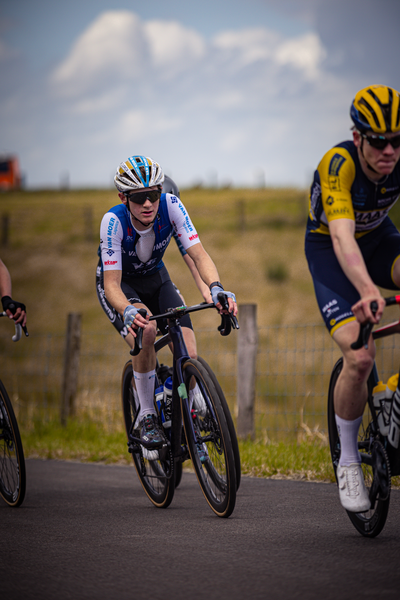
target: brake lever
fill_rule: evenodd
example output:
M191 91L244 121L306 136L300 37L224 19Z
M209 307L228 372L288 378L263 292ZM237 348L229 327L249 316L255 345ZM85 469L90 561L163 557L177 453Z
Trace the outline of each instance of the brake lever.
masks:
M137 330L137 334L135 338L134 348L130 350L130 355L135 356L139 354L142 348L143 328L139 326ZM144 318L146 317L147 313L146 309L142 308L141 307L138 311L139 314Z
M15 333L12 337L12 341L16 342L20 340L22 335L21 330L23 330L26 337L30 336L29 335L27 328L27 327L15 322ZM8 308L9 308L13 314L16 314L12 311L16 308L14 304L10 304ZM3 316L8 316L6 312L7 311L3 311Z
M359 334L357 340L351 344L351 349L355 350L361 349L364 345L364 348L368 349L368 341L372 330L374 325L373 323L368 322L360 325ZM373 314L375 315L378 309L378 305L374 300L370 306Z
M230 334L231 330L231 321L228 314L222 314L221 317L221 323L218 327L218 330L222 336L226 336Z
M239 324L237 319L229 310L229 306L226 295L222 292L220 292L217 297L223 309L228 311L228 314L224 313L221 314L221 323L218 329L222 336L226 336L230 334L232 327L235 329L239 329Z

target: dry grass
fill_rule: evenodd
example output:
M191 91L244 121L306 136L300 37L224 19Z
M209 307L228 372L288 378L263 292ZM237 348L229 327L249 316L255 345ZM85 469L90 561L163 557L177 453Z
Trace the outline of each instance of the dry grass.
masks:
M316 306L303 250L306 193L299 190L261 190L188 190L182 192L182 198L200 234L203 244L216 263L225 287L235 291L239 303L257 303L259 325L301 322L316 322ZM45 332L62 333L65 328L66 315L72 311L82 312L83 327L94 331L108 327L96 298L94 282L97 260L98 234L101 217L108 209L119 201L114 191L61 191L5 193L1 195L2 214L8 214L10 223L8 246L2 248L2 257L12 273L14 297L25 300L29 313L29 327L33 333ZM172 278L184 295L188 304L197 302L201 299L173 241L166 254L165 260ZM283 267L287 274L283 281L268 278L268 270ZM203 326L215 326L213 316L205 314L201 316Z

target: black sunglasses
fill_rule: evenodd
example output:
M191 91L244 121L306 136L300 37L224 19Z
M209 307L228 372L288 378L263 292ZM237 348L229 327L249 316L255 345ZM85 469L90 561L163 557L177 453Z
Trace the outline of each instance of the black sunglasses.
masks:
M148 199L153 203L157 202L161 196L161 190L146 190L148 191L133 192L135 193L125 194L125 197L136 204L143 205L146 201Z
M378 136L368 135L361 133L362 137L366 139L369 144L374 148L382 150L389 144L395 149L400 148L400 135L390 138L383 136Z

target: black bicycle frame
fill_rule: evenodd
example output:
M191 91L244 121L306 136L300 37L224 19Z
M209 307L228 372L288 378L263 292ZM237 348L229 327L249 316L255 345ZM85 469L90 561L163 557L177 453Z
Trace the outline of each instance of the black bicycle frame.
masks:
M385 448L388 455L391 471L391 476L395 476L400 475L400 448L395 448L385 440ZM378 383L379 379L378 371L375 363L369 379L369 390L368 403L372 415L374 428L378 429L376 411L373 404L372 391L374 386ZM372 336L374 340L400 333L400 321L397 321L381 327L372 332ZM354 346L359 347L368 343L368 338L372 327L371 323L360 326L360 333L357 341ZM396 304L400 305L400 296L398 295L389 298L385 298L386 306L391 306Z
M182 369L184 362L190 359L179 322L179 317L170 317L168 320L168 333L155 342L155 349L156 353L172 341L173 347L173 371L172 378L173 382L172 391L172 418L171 429L172 427L171 438L172 446L171 448L174 458L180 458L184 453L181 442L182 420L182 415L180 398L178 388L182 384L184 384ZM192 421L190 421L192 438L196 440L196 433ZM204 398L214 418L216 418L213 407L209 405L208 399ZM186 390L188 395L190 390Z

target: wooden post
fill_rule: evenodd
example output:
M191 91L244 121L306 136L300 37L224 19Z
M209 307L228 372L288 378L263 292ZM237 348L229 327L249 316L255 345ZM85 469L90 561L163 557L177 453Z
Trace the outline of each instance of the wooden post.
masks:
M237 354L238 360L237 376L238 436L241 438L254 438L254 413L255 395L256 363L258 343L257 318L257 304L248 304L246 305L239 305L239 318L240 328L238 331L238 350Z
M2 216L2 244L3 248L8 246L9 238L9 221L10 221L8 213L4 213Z
M77 391L79 366L79 358L81 335L81 315L77 313L68 313L65 354L61 401L61 409L60 414L61 424L65 426L69 417L75 415L75 399Z

